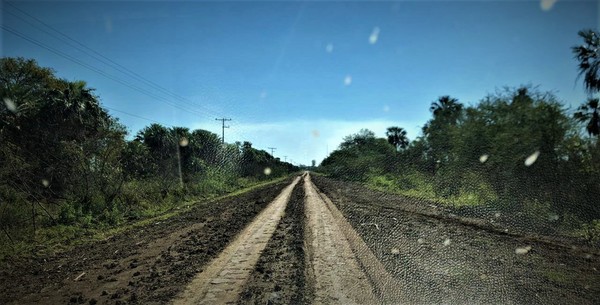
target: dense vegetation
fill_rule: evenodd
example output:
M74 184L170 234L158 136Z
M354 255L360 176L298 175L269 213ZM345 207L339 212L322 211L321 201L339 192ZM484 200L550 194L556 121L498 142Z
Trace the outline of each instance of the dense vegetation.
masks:
M423 126L421 135L409 143L402 127L391 127L386 131L387 139L377 138L372 131L364 130L346 137L338 149L322 162L320 170L334 177L365 182L373 187L416 197L431 199L457 206L477 206L522 216L524 221L534 226L553 227L580 234L591 240L600 237L600 182L600 148L597 143L599 131L598 100L592 97L600 88L597 72L600 65L598 50L600 39L595 31L582 31L580 35L586 44L572 48L591 98L571 114L553 93L526 86L515 88L505 88L487 96L474 106L466 106L453 97L443 96L431 104L432 118Z
M6 244L34 236L40 228L91 227L104 227L116 225L126 220L137 219L158 214L192 199L212 197L248 186L262 180L283 176L298 169L292 165L280 161L264 151L255 149L250 142L226 144L217 135L205 130L190 130L184 127L166 127L156 123L146 127L129 140L125 128L101 106L98 96L82 81L69 81L57 78L51 69L39 67L34 60L19 58L1 58L0 63L0 96L4 100L0 105L0 213L1 243Z

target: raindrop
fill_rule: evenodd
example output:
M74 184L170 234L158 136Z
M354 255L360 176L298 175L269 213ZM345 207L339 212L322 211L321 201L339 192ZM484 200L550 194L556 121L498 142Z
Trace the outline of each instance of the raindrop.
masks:
M557 221L559 219L559 215L555 214L551 214L548 219L551 221Z
M524 162L525 166L530 166L535 163L540 154L540 152L538 151L536 151L528 157L526 159Z
M389 112L390 111L390 107L387 105L386 104L383 108L384 113L385 112Z
M524 247L520 247L516 248L515 253L521 255L527 254L532 248L531 246L528 246Z
M541 0L540 2L540 6L543 11L548 11L552 9L556 2L558 2L558 0Z
M266 175L270 175L272 171L269 167L266 167L264 170L264 174Z
M497 218L501 216L502 215L498 212L497 212L493 215Z
M347 75L344 79L344 83L347 87L348 86L352 83L352 77L349 75Z
M259 97L261 98L259 99L265 99L267 97L267 93L264 89L263 92L262 90Z
M49 187L49 183L50 184L48 180L46 179L42 179L42 181L41 181L43 186L45 187Z
M333 44L332 43L328 43L330 44L327 44L325 49L327 53L332 53L334 48Z
M398 248L392 248L391 251L392 254L399 254L400 252Z
M16 104L10 99L5 97L3 100L8 110L14 113L16 113L17 109Z
M182 137L179 142L179 145L182 147L186 147L189 143L189 141L186 137Z
M448 238L446 239L445 240L443 244L445 246L449 246L451 244L451 240Z
M380 31L379 27L375 27L371 33L371 35L369 37L369 43L371 44L375 44L377 42Z
M484 154L479 157L479 161L482 163L484 163L488 160L489 156L490 155Z
M313 137L317 138L321 135L320 134L319 130L315 130L317 129L313 130L312 131L312 135Z
M419 238L417 241L418 244L422 244L426 241L422 238Z

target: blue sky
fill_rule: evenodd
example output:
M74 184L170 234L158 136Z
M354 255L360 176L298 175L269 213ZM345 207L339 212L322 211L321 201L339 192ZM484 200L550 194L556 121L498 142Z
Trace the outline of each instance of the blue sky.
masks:
M95 89L102 102L133 134L151 122L113 109L172 125L206 129L221 135L221 128L215 117L233 118L225 136L228 142L249 140L258 148L276 147L275 156L307 165L313 158L319 162L340 143L343 136L368 127L383 137L386 127L394 125L406 128L410 138L416 137L422 125L430 118L429 104L441 95L452 95L465 104L474 104L497 88L525 84L539 85L541 90L553 90L567 107L576 107L585 97L570 47L581 42L576 32L585 28L598 28L598 1L455 1L335 2L313 1L168 2L164 1L98 2L32 2L14 1L11 6L1 2L1 23L25 36L128 83L123 85L3 30L1 56L19 56L36 59L40 65L53 68L59 76L71 80L84 80ZM34 17L162 88L138 80L116 70L66 43L41 31L54 32L30 17ZM133 90L131 86L142 89L146 94Z

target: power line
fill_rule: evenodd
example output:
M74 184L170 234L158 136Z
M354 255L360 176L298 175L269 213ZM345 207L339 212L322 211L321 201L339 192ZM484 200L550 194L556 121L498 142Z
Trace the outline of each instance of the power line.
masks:
M99 74L105 77L141 93L151 97L161 102L184 111L202 116L202 114L193 110L187 109L181 106L168 101L163 97L158 96L142 88L136 86L124 80L115 76L109 74L103 71L61 51L46 45L32 38L5 25L0 25L1 28L6 31L29 42L45 49L54 53L79 65L83 67Z
M20 19L28 24L45 33L69 45L74 48L122 73L139 81L143 82L150 87L161 92L177 99L189 105L196 107L201 107L204 111L213 112L203 107L196 104L186 98L174 93L137 73L114 61L91 48L67 35L32 15L20 9L9 2L7 2L8 5L22 14L27 16L53 31L66 39L61 38L35 25L21 17L13 13L9 12L8 13ZM91 54L85 50L87 50L94 54Z
M134 114L120 110L113 108L105 106L103 106L104 108L117 112L134 117L148 121L166 126L173 127L173 125L168 124L164 123L148 118Z
M222 141L223 145L225 143L224 132L225 128L230 128L230 126L225 126L225 122L228 121L232 121L232 119L228 118L220 118L222 119L217 118L214 120L221 121L222 121Z

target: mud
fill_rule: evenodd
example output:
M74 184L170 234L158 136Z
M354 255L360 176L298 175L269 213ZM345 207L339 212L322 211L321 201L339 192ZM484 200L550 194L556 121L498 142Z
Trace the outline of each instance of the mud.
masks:
M278 225L287 205L292 191L300 179L299 176L288 186L258 215L236 237L223 251L200 272L186 288L184 292L175 299L173 305L202 304L223 304L235 302L243 288L263 251Z
M235 235L239 232L270 202L290 183L290 180L265 187L237 196L211 202L199 203L186 212L167 220L136 228L99 242L77 247L69 251L50 256L30 259L15 259L3 262L0 270L0 304L165 304L172 300L202 269L207 263L218 255Z
M341 182L319 176L306 176L292 191L292 179L237 196L198 204L189 210L167 220L132 229L103 241L80 246L62 253L33 259L17 259L2 262L0 273L0 304L167 304L184 300L195 304L207 300L216 304L560 304L596 304L600 296L600 256L598 250L561 237L526 235L517 230L503 231L510 222L491 224L483 218L459 216L455 211L427 202L374 191L355 183ZM218 276L198 280L210 274Z
M304 199L303 180L294 189L287 205L284 215L271 239L268 243L240 296L238 304L310 304L313 298L312 287L307 280L304 245Z
M312 177L315 184L335 203L394 279L392 284L403 297L403 303L418 304L594 304L600 295L600 259L594 251L583 250L576 244L558 244L522 235L507 235L470 219L462 219L442 213L434 213L427 203L373 191L359 185L341 182L322 177Z

